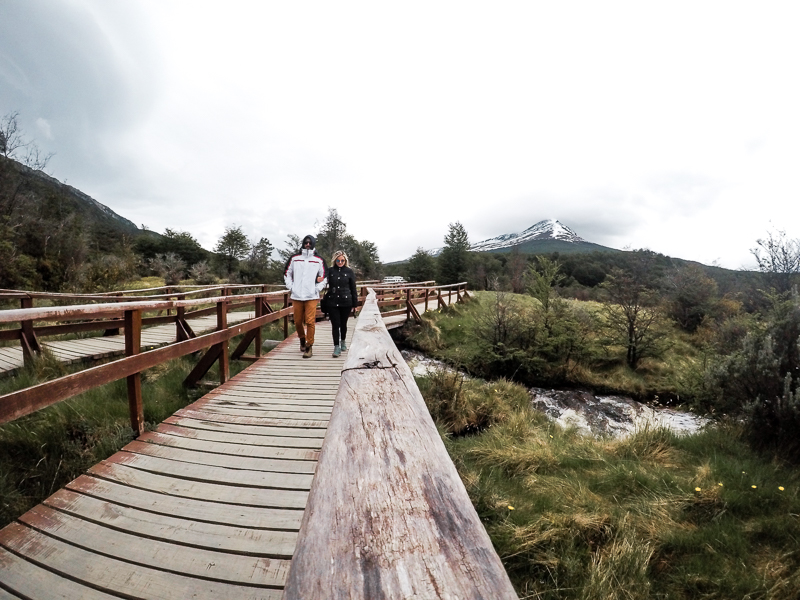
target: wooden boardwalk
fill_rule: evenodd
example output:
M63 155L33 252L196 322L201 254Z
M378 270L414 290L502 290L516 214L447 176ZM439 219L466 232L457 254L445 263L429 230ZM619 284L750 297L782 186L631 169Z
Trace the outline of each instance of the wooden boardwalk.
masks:
M99 464L0 531L0 600L24 598L49 599L141 598L184 599L281 599L306 501L341 376L344 357L333 359L329 322L318 323L314 357L302 360L296 335L289 338L244 371Z
M66 364L95 359L101 359L124 354L125 346L124 334L119 335L83 338L63 341L51 340L42 340L41 345L49 351L61 362ZM176 327L173 323L150 327L142 330L141 348L144 350L176 342ZM0 374L15 370L23 366L23 352L20 345L0 347ZM217 327L216 314L187 320L193 331L199 333L213 330ZM228 323L237 323L254 317L254 311L238 311L227 313Z

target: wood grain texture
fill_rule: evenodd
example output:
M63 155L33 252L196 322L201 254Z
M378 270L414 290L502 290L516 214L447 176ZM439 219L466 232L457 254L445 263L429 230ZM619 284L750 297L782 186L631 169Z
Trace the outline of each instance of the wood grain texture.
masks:
M318 598L376 599L409 598L509 599L517 597L436 430L410 372L387 333L371 293L359 317L304 518L284 595L287 600Z

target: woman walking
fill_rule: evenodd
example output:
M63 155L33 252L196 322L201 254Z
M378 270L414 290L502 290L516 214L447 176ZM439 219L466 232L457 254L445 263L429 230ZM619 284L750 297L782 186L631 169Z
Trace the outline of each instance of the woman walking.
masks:
M339 357L342 351L346 349L347 321L351 310L359 304L354 272L350 269L347 255L342 251L336 251L333 256L332 267L328 273L328 290L325 299L329 316L332 326L332 333L334 348L333 357Z

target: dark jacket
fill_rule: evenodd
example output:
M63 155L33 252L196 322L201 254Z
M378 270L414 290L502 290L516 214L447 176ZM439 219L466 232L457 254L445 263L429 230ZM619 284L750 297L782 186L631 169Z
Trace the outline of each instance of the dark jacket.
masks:
M358 293L356 285L356 279L353 270L348 267L333 266L329 268L327 276L328 288L326 304L331 307L355 307L358 303Z

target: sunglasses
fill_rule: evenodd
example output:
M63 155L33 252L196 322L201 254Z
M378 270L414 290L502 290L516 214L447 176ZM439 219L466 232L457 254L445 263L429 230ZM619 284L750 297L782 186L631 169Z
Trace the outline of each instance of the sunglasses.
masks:
M343 263L345 262L345 259L343 258L338 258L334 261L338 263L340 262Z

